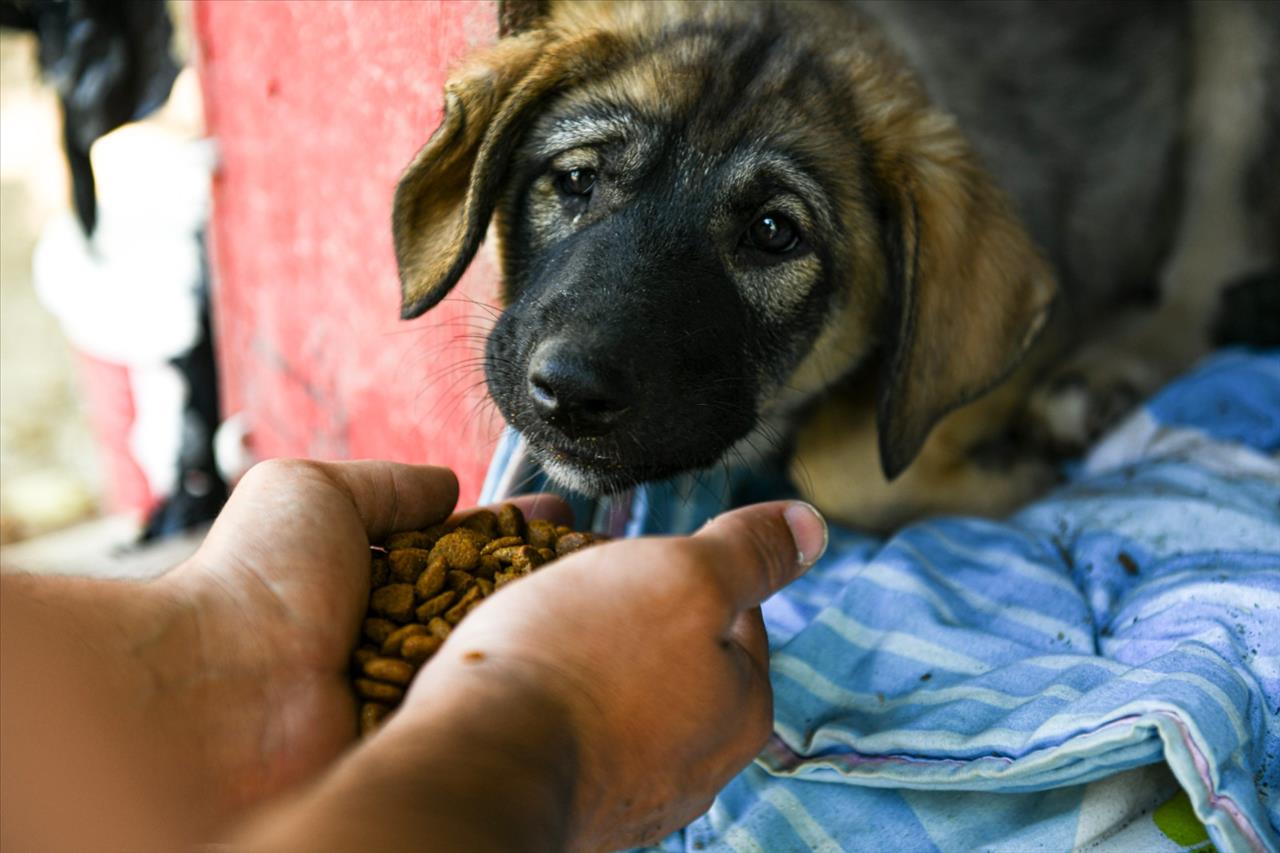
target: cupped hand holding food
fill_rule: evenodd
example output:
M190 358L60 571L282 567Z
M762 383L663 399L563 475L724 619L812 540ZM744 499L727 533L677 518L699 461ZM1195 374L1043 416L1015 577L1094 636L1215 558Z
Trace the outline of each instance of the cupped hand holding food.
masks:
M430 722L436 696L455 691L462 694L484 682L511 682L563 713L575 757L568 836L574 849L608 849L657 840L706 811L716 793L761 750L772 727L772 696L768 678L768 648L758 604L800 574L825 549L825 524L807 504L771 503L725 513L692 537L643 539L598 545L563 559L504 590L462 622L405 700L403 730L412 731L415 703Z
M209 768L205 798L228 813L258 802L323 769L352 741L357 728L348 672L351 647L365 613L369 590L369 543L394 532L440 522L452 512L459 492L455 476L445 468L370 461L327 463L299 460L275 460L255 466L241 481L197 553L157 584L192 621L192 639L180 653L197 657L199 677L175 681L184 688L190 714L171 717L192 735L193 764ZM556 498L525 498L525 508L562 519L568 511Z

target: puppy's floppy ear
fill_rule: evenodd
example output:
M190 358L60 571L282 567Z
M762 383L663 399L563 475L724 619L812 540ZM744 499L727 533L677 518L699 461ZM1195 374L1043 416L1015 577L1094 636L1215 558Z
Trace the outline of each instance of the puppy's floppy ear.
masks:
M893 479L915 458L935 423L951 410L973 400L1002 379L1016 365L1044 325L1057 289L1048 267L1015 216L1009 201L982 168L953 120L917 100L901 110L888 109L878 116L877 126L863 129L872 153L872 173L882 204L887 275L886 349L878 391L877 422L881 461L886 477Z
M407 320L418 316L442 300L462 275L483 240L497 200L509 157L540 104L550 93L602 70L618 48L607 34L593 32L570 38L559 38L543 29L504 39L469 62L447 83L444 121L408 166L396 190L393 209L393 236L402 289L401 317Z
M533 67L547 38L537 32L503 40L462 68L446 83L443 121L406 169L397 187L393 207L393 236L402 289L401 318L415 318L442 300L460 278L476 252L491 217L509 144L501 144L516 131L517 105L511 104L513 91Z

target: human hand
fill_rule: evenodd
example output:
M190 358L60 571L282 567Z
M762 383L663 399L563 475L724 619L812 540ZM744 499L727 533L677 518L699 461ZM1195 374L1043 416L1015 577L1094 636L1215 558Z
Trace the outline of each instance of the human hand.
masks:
M807 568L825 550L826 524L806 505L779 502L748 507L720 516L692 537L620 541L582 550L500 591L462 622L433 660L423 669L400 709L381 735L402 755L412 755L414 744L450 738L466 744L467 762L482 762L486 744L515 759L501 773L503 790L517 790L519 773L531 771L555 778L554 761L571 755L573 766L561 772L569 804L565 836L570 849L600 850L656 841L706 811L716 793L762 748L772 727L772 698L768 678L767 641L758 604ZM558 745L555 756L540 755L535 741Z
M329 463L275 459L256 466L243 478L197 553L158 583L194 621L194 643L181 650L195 676L175 668L177 693L187 712L166 714L177 724L172 737L192 750L190 767L203 768L203 797L213 810L229 815L278 792L324 768L356 736L355 707L348 676L349 655L366 608L369 584L369 544L392 532L426 526L448 517L457 499L457 479L446 469L374 461ZM558 501L540 500L539 509L565 512Z

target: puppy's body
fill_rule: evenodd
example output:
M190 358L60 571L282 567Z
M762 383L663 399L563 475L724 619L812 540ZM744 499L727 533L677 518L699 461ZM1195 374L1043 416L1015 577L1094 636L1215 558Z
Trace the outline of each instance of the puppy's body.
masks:
M956 3L895 1L858 4L884 31L921 79L932 101L955 117L989 173L1013 201L1020 220L1052 265L1066 307L1078 316L1096 316L1101 308L1154 289L1161 265L1171 248L1182 194L1183 132L1192 68L1192 33L1185 3L1136 0L1122 3L1012 1Z
M413 162L397 194L396 235L408 317L438 301L466 267L495 212L502 241L507 309L489 338L487 375L494 398L552 474L586 491L610 490L708 465L771 441L794 445L796 481L830 516L882 528L927 511L1000 512L1045 483L1047 467L1030 457L984 467L973 456L1003 436L1043 367L1116 297L1150 289L1176 233L1194 38L1183 7L1136 8L1131 4L936 4L608 3L560 3L523 35L505 40L454 77L443 126ZM1058 292L1056 325L1030 359L1027 350L1045 323Z

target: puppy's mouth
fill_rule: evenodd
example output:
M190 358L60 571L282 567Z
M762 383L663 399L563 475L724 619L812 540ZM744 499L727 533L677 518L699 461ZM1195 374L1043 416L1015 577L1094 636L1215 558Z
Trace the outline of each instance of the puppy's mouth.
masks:
M566 486L589 496L617 493L646 482L658 481L710 466L717 460L714 456L665 460L630 460L601 448L570 447L560 444L543 443L528 433L524 433L531 454L549 476Z

